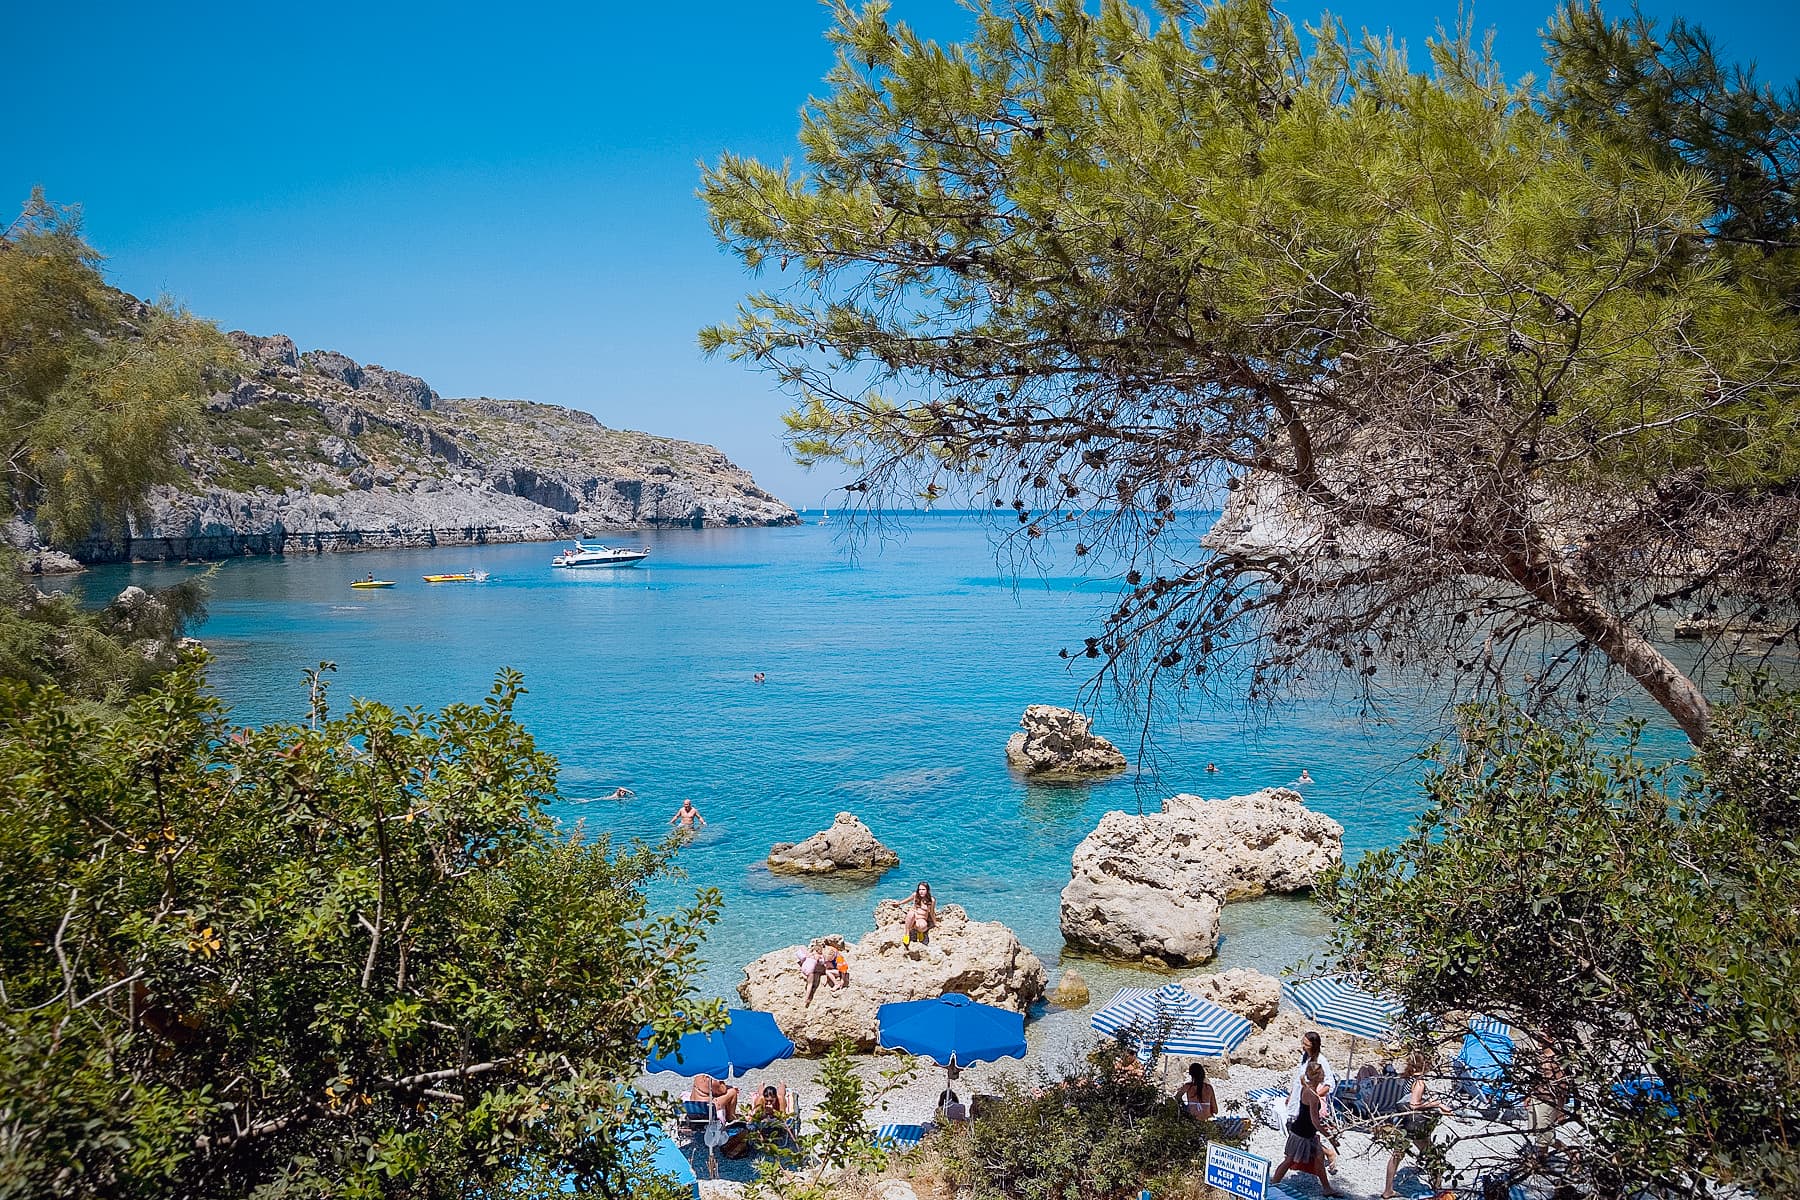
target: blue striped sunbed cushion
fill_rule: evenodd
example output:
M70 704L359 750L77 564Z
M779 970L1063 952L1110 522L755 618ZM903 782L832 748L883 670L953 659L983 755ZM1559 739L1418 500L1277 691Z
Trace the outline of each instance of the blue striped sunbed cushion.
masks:
M1221 1116L1213 1118L1213 1124L1219 1136L1228 1140L1240 1140L1247 1134L1250 1122L1248 1118L1242 1117Z
M877 1144L890 1149L905 1151L914 1148L922 1140L925 1130L923 1126L918 1124L902 1124L888 1123L878 1127L874 1139Z
M1370 1080L1366 1086L1358 1089L1355 1106L1363 1116L1377 1116L1393 1113L1410 1107L1412 1080L1404 1076L1392 1075L1383 1075Z
M1485 1016L1477 1016L1470 1019L1468 1027L1469 1032L1483 1038L1494 1037L1505 1039L1510 1044L1514 1039L1510 1025L1496 1018Z
M684 1120L691 1122L705 1123L711 1120L712 1114L712 1105L704 1101L682 1100Z

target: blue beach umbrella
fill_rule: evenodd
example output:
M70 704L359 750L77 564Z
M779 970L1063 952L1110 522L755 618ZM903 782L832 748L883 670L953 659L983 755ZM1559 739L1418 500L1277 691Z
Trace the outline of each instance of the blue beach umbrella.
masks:
M1310 1019L1323 1027L1361 1037L1382 1040L1388 1037L1399 1014L1399 1006L1391 1000L1365 991L1336 976L1290 982L1284 980L1281 985L1282 994Z
M880 1045L927 1057L945 1067L959 1067L1006 1057L1021 1058L1026 1054L1023 1014L976 1002L961 993L946 993L938 998L882 1004L877 1012Z
M659 1174L672 1177L679 1186L689 1189L694 1200L700 1200L697 1176L693 1166L661 1126L651 1126L629 1139L628 1144L634 1153L650 1152L650 1168ZM563 1191L574 1191L572 1181L564 1184Z
M1108 1037L1123 1037L1143 1057L1160 1046L1162 1053L1206 1058L1223 1057L1243 1043L1254 1030L1249 1020L1194 995L1179 984L1168 984L1159 988L1124 987L1091 1018L1093 1029Z
M727 1024L715 1031L683 1034L674 1052L668 1055L649 1057L644 1068L648 1072L669 1071L688 1076L706 1074L718 1077L744 1074L793 1055L795 1046L780 1030L771 1014L755 1010L730 1009L727 1013ZM643 1036L648 1041L648 1029Z

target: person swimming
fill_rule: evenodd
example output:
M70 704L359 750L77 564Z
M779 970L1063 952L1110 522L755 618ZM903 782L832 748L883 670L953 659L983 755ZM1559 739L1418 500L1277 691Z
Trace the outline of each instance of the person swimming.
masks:
M671 819L670 824L675 825L682 829L693 831L699 826L705 826L706 822L697 809L690 798L684 798L682 805Z
M1304 766L1296 782L1300 785L1310 785L1316 782Z

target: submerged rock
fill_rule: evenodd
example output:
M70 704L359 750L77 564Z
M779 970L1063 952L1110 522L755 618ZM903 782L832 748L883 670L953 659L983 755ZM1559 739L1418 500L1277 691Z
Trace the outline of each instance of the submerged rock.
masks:
M797 966L807 947L798 944L764 955L749 964L737 991L747 1007L769 1011L801 1055L822 1055L840 1038L848 1038L859 1051L874 1050L878 1041L877 1009L884 1003L936 997L946 992L961 992L980 1002L1024 1012L1044 994L1048 978L1043 964L1004 924L970 920L962 906L947 903L938 907L938 924L928 943L902 944L905 905L886 899L875 907L875 929L851 946L841 936L822 939L846 953L849 983L836 991L821 981L810 1004L805 1002L806 983Z
M876 838L868 827L852 813L840 812L830 827L798 843L778 843L772 849L767 861L770 871L807 874L819 874L843 871L883 870L898 865L900 858Z
M1023 731L1012 735L1006 746L1007 759L1012 766L1029 774L1074 776L1115 772L1129 766L1126 757L1109 740L1091 733L1091 718L1072 710L1045 705L1032 705L1027 707L1020 721Z
M1213 956L1219 934L1219 910L1228 900L1309 889L1322 871L1342 859L1342 826L1306 808L1299 794L1285 789L1266 789L1250 795L1210 801L1184 794L1165 800L1163 812L1143 815L1109 812L1073 853L1071 879L1061 896L1061 925L1065 939L1074 945L1112 957L1175 965L1204 962Z
M1057 1005L1067 1008L1076 1008L1086 1005L1091 998L1088 986L1082 975L1075 968L1068 968L1062 975L1050 995L1050 1000Z

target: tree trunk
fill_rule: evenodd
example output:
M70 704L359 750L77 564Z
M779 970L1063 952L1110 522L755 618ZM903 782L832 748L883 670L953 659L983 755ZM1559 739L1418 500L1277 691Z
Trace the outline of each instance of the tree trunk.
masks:
M1517 546L1509 548L1501 557L1507 577L1558 613L1569 627L1587 639L1630 675L1672 717L1694 745L1702 745L1708 736L1711 714L1710 705L1701 689L1640 633L1615 615L1584 581L1528 531Z

